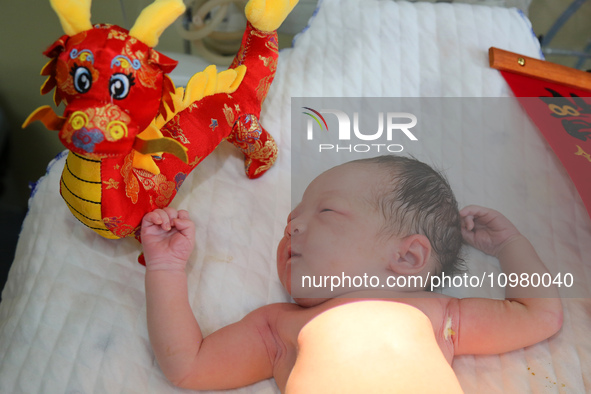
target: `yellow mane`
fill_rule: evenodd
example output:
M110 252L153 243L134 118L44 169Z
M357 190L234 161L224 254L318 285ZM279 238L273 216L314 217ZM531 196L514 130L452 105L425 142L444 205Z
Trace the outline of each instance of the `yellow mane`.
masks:
M172 84L173 90L168 94L163 95L163 110L151 123L147 128L136 137L142 141L163 141L165 139L160 129L177 114L203 98L218 93L225 93L229 94L236 91L243 79L246 72L246 66L242 65L234 69L230 69L217 73L216 65L210 65L203 71L195 74L189 81L185 90L183 87L176 88L167 75L168 83ZM133 167L143 169L155 174L159 174L160 172L158 167L151 156L161 156L165 151L153 152L134 150L133 163Z

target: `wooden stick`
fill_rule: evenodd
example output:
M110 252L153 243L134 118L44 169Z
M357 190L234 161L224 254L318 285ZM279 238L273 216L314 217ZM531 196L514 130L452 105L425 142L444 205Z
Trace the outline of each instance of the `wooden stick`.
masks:
M500 70L513 72L519 74L532 77L543 80L564 85L573 88L591 91L591 73L578 70L557 64L529 57L497 48L491 47L489 50L489 59L490 67Z

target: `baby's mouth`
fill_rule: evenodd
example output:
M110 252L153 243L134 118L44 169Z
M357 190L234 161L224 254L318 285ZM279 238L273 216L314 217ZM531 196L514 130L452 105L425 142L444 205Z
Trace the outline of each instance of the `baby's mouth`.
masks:
M288 250L289 258L300 257L301 255L301 254L296 252L292 250L291 245Z

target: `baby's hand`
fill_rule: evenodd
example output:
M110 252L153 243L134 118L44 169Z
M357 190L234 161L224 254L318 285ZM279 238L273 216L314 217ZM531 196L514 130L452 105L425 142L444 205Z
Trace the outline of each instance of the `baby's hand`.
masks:
M145 215L142 222L141 231L141 237L147 269L152 270L173 270L177 269L184 270L187 261L195 245L195 228L194 223L190 220L188 212L183 210L177 211L172 208L168 207L163 209L158 209Z
M471 205L464 208L459 212L462 219L462 234L465 242L489 255L496 257L501 249L507 242L520 235L520 233L514 225L503 215L495 210L474 205Z

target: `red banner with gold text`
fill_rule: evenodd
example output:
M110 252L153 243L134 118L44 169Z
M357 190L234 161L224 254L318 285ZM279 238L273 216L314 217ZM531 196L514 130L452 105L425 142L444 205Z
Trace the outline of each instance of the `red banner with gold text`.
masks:
M575 185L591 218L591 91L576 89L558 84L506 71L500 71L527 113L548 142L564 166Z

